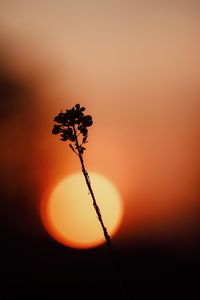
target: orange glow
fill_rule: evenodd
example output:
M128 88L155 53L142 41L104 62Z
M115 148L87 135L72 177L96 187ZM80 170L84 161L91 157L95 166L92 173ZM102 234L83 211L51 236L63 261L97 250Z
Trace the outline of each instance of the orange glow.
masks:
M92 200L83 177L82 173L78 172L65 178L56 185L48 198L43 200L41 208L41 214L43 223L47 231L54 239L67 246L74 248L89 248L97 246L101 244L105 241L101 227L92 204ZM123 212L122 202L121 201L120 196L114 185L107 178L95 173L91 173L90 176L92 185L96 198L98 204L101 211L105 226L106 226L110 235L115 234L122 220Z
M199 64L200 42L198 29L200 24L198 1L157 1L160 5L150 5L151 1L130 1L48 1L48 6L42 1L17 1L1 1L0 41L2 50L2 71L5 76L11 76L11 82L20 82L22 95L13 95L9 102L5 102L6 115L1 120L1 126L12 133L12 139L7 135L2 136L0 153L2 160L2 173L8 189L13 181L14 188L29 180L30 184L37 183L39 192L55 178L59 179L72 173L80 167L69 147L64 146L59 140L51 135L53 117L61 109L67 109L79 102L94 119L94 126L90 129L86 157L87 165L114 181L120 191L124 206L124 219L120 232L125 242L144 233L164 236L173 234L178 230L185 232L187 226L191 231L192 224L199 224L198 208L200 204L199 187L200 141L199 137L200 119L200 87ZM18 113L10 114L10 107ZM33 200L30 205L37 205L38 201ZM13 152L13 144L18 145ZM15 180L9 178L11 173ZM26 99L30 99L29 106Z

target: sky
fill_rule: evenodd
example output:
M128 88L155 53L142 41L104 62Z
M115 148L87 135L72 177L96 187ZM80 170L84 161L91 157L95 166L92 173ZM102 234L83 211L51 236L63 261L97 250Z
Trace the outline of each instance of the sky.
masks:
M157 281L158 273L164 274L159 284L165 286L166 279L172 269L179 278L183 268L187 277L194 265L198 265L199 239L200 226L199 221L200 194L199 190L200 144L199 59L200 43L199 39L200 9L198 1L132 1L126 0L104 1L22 1L0 0L0 82L1 86L0 99L1 110L0 121L2 131L1 150L1 213L2 233L5 238L5 254L14 246L16 254L21 258L21 270L18 265L17 258L8 264L11 274L15 268L19 268L19 284L23 285L26 263L21 254L22 250L27 248L27 260L42 260L42 254L50 251L42 268L40 282L44 282L45 270L49 258L52 262L52 271L61 267L61 257L70 263L70 270L74 268L73 263L77 258L82 267L87 263L92 264L91 254L98 256L96 267L100 268L101 256L105 249L87 250L90 252L75 252L60 245L49 237L41 222L38 206L46 189L66 176L81 169L74 155L62 143L51 134L54 117L58 112L78 103L87 107L87 112L93 116L94 123L90 130L85 158L88 170L97 172L110 179L116 186L121 194L124 207L124 218L121 226L114 239L121 260L127 272L135 265L139 275L132 275L139 287L142 283L154 286L150 274L146 270L146 265L152 268L152 261L156 267L154 275ZM35 277L40 268L36 270L31 261L26 271L30 275L29 283L38 282ZM5 264L5 283L14 285L17 281L9 273ZM75 286L75 279L71 276L69 286ZM81 274L77 280L77 286L81 285ZM36 251L35 257L31 249L33 244ZM55 279L50 275L49 283Z

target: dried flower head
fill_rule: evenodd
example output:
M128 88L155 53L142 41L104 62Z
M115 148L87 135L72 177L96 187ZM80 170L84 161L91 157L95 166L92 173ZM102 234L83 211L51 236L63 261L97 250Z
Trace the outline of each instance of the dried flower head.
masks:
M82 145L86 143L87 143L88 133L88 127L90 127L93 123L92 117L89 115L84 115L85 107L81 107L80 104L76 104L75 106L70 109L67 109L65 113L61 111L54 119L56 123L53 128L52 133L56 135L60 133L60 137L61 141L66 141L75 142L74 148L72 144L68 145L72 148L72 150L76 152L75 149L79 150L82 155L85 149ZM79 138L79 141L81 137L81 142L79 143L77 139Z

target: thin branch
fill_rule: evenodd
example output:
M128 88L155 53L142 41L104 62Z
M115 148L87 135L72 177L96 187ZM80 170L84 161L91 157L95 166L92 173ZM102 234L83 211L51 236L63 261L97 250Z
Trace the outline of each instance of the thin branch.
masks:
M75 150L71 144L69 144L69 146L76 155L79 156L79 155Z
M121 273L119 265L116 259L115 254L113 248L112 242L110 236L106 227L104 224L100 209L98 206L93 190L91 184L90 178L87 171L85 167L83 156L80 150L80 147L76 133L75 127L73 125L73 128L75 136L75 143L78 150L78 154L80 161L82 169L82 172L84 176L88 189L93 201L93 205L97 215L99 221L101 225L106 242L106 243L109 247L111 252L110 252L115 266L118 272Z

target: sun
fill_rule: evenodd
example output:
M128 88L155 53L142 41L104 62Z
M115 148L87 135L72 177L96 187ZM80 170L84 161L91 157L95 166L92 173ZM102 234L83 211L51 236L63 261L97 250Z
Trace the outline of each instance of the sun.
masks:
M45 199L43 199L41 206L41 219L48 233L57 241L69 247L81 249L85 249L98 246L105 242L103 232L92 203L92 199L89 193L83 176L81 172L78 172L67 177L60 181L52 190L49 196ZM123 206L120 195L117 189L110 180L103 176L93 172L90 172L90 178L92 187L106 227L111 237L116 233L119 228L123 218Z

